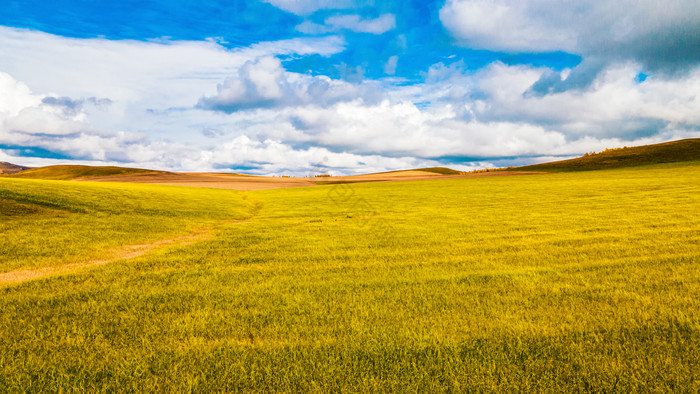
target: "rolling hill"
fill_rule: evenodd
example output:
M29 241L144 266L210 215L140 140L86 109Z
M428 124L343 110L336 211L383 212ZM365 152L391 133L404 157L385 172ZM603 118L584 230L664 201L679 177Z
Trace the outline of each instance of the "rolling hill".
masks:
M445 175L462 175L466 172L462 172L445 167L430 167L428 168L419 168L415 169L399 170L383 172L368 174L366 175L379 175L394 174L399 175L410 172L417 172L434 174Z
M6 162L0 162L0 174L14 174L30 169L30 167L26 167Z
M108 166L102 166L66 165L57 165L44 167L28 169L11 176L15 178L54 180L70 180L83 178L141 174L164 174L167 172L154 170Z
M64 180L110 182L143 183L242 190L251 190L351 183L382 182L420 180L432 179L444 177L453 177L464 173L441 167L405 170L359 175L333 177L326 175L311 177L275 177L228 173L181 173L142 169L118 167L97 167L78 165L58 165L31 169L9 176L16 178L51 180Z
M393 171L361 175L341 176L289 177L272 177L222 173L181 173L144 169L109 166L96 167L80 165L60 165L37 168L29 168L6 163L0 163L0 174L11 174L6 176L17 178L53 180L74 180L112 182L144 183L246 190L357 183L424 180L441 178L531 174L535 173L583 171L621 168L657 164L700 160L700 138L696 138L644 146L609 149L599 153L587 154L579 158L497 170L481 170L470 173L463 172L444 167L435 167Z
M460 171L455 170L445 167L433 167L429 168L422 168L417 170L426 172L435 173L443 175L462 175L465 173Z
M521 171L544 171L548 172L571 171L582 171L608 169L667 163L690 161L700 160L700 138L695 138L644 146L609 149L599 153L587 154L578 158L513 168L508 170Z

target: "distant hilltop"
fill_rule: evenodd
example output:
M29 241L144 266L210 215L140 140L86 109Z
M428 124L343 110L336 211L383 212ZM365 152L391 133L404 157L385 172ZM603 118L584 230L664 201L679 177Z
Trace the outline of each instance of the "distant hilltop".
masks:
M519 167L514 169L518 171L543 171L550 172L600 170L668 163L700 160L700 138L694 138L643 146L608 149L601 152L587 153L582 157L566 160Z
M0 162L0 174L13 174L30 169L32 167L26 167L17 165L10 163L4 162Z

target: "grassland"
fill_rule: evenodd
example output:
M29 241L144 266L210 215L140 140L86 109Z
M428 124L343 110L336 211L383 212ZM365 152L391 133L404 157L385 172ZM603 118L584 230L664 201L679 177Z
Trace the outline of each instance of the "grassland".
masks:
M76 183L0 179L0 197L16 207L4 209L2 235L18 232L35 242L70 249L72 242L83 243L86 254L102 253L88 245L118 235L120 243L168 236L204 222L222 223L213 238L63 275L24 282L0 289L0 386L7 391L161 391L165 392L254 391L564 391L635 392L700 390L700 182L700 162L604 171L390 183L348 184L245 192L139 185ZM17 257L1 266L4 270L35 266L38 250L16 237L4 242ZM93 234L73 233L72 222L93 229ZM39 264L61 264L71 253Z
M79 263L110 256L110 252L121 246L155 241L161 239L186 234L204 227L211 227L226 221L232 221L250 217L256 205L235 192L223 192L218 190L151 186L147 185L99 183L80 183L0 178L0 232L4 241L0 244L0 273L21 269L36 269L70 263Z

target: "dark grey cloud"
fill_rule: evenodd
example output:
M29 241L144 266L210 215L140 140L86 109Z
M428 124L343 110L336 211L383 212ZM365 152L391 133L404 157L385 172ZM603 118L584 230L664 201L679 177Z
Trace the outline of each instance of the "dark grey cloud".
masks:
M607 62L603 59L598 57L587 57L577 67L573 69L565 79L562 79L561 73L553 70L549 70L545 71L538 81L533 84L525 94L532 96L542 96L547 94L558 93L573 89L583 89L589 87L592 82L606 66Z
M659 72L667 74L683 73L700 64L700 21L693 24L668 26L663 29L654 30L603 50L601 52L609 58L626 58L638 61L644 65L645 69L652 73ZM700 4L696 3L696 7L700 8Z

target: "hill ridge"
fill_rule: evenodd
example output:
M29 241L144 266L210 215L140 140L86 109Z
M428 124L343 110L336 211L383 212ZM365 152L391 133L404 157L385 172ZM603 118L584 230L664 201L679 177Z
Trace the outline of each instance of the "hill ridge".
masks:
M32 168L30 167L22 166L7 162L0 162L0 174L14 174L27 170Z
M422 172L427 175L456 176L465 176L483 172L499 172L504 171L525 173L602 170L647 165L700 160L700 138L692 138L648 145L608 149L597 153L589 153L577 158L502 169L487 169L468 172L459 171L444 167L436 167L389 171L369 174L334 177L320 175L318 179L312 180L307 184L327 184L336 183L335 178L340 179L345 183L356 178L358 182L367 181L363 178L374 176L411 175ZM0 162L0 175L18 178L57 180L131 181L151 183L148 177L160 175L174 177L187 178L187 182L202 181L211 182L216 181L215 177L252 177L269 179L277 181L287 178L289 182L298 183L301 178L278 177L261 177L247 174L183 173L146 169L110 166L61 165L33 168L15 165L10 163ZM203 181L195 177L209 177ZM168 183L164 178L160 183ZM179 178L179 183L185 182Z
M700 160L700 138L692 138L656 144L609 149L596 153L588 153L581 157L571 159L511 168L507 170L520 171L547 171L551 172L564 171L583 171L609 169L668 163Z
M111 166L64 165L49 166L29 169L10 175L11 177L18 178L40 179L49 180L69 180L85 178L140 174L164 174L169 172L155 170L123 167Z

